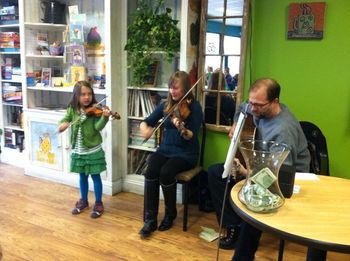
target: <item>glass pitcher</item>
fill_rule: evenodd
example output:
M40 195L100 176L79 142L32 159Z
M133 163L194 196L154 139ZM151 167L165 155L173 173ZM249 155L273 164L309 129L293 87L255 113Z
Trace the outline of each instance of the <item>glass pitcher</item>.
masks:
M239 148L242 154L246 164L248 172L245 182L238 195L241 202L246 205L247 208L255 212L271 212L277 209L283 205L285 201L278 184L278 176L279 170L283 162L287 157L290 151L288 145L281 143L277 143L273 141L266 141L250 139L248 140L242 140L239 145Z

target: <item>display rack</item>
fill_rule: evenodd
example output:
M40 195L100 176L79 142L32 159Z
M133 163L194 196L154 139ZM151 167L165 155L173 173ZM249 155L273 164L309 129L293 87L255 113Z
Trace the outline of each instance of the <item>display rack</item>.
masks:
M78 177L69 171L71 147L70 142L70 129L61 134L57 133L58 122L63 116L68 103L72 95L75 82L70 75L72 67L79 65L70 61L60 47L60 42L63 47L76 42L69 38L70 27L73 23L69 12L70 6L76 6L78 11L77 15L87 16L85 20L79 20L83 30L80 44L87 48L86 57L88 61L81 65L86 73L85 77L77 80L93 80L95 96L98 101L106 98L105 104L115 111L121 112L122 104L118 104L116 97L123 97L122 89L117 87L117 82L123 82L121 70L112 64L112 52L116 57L122 51L121 46L117 41L120 37L120 31L112 32L111 27L113 23L118 24L115 28L119 28L121 23L118 19L124 19L123 13L113 18L111 12L119 13L126 3L124 2L106 0L100 1L76 0L55 1L66 7L64 13L60 12L60 16L65 17L66 23L42 22L48 19L56 19L49 16L44 7L43 0L20 0L21 6L19 24L22 42L25 47L21 49L23 80L23 109L25 114L24 125L27 164L25 166L25 174L74 186L78 186ZM118 147L113 137L121 136L121 127L116 122L111 120L102 131L103 142L102 146L106 153L107 170L101 174L103 185L103 192L107 194L114 194L122 190L120 163L114 159L114 154L121 154L122 146ZM87 46L89 29L97 26L101 40L95 47ZM102 78L96 75L103 70Z
M25 148L24 144L25 138L24 130L23 107L23 101L22 82L23 78L22 71L22 64L21 49L23 46L20 36L19 13L19 1L1 1L0 4L1 13L0 18L0 55L1 65L0 88L1 95L0 108L0 115L2 115L0 122L0 127L3 131L3 138L0 145L3 149L1 156L1 161L5 163L23 165L25 161L23 152Z
M127 173L124 180L123 190L143 194L143 188L144 178L142 174L146 159L149 154L155 151L159 143L161 137L161 133L156 134L156 141L153 146L146 145L141 142L133 143L133 129L136 122L140 123L145 117L149 115L146 104L150 102L150 96L153 96L151 100L155 103L155 99L159 99L159 102L164 102L168 94L168 81L171 75L177 70L183 70L189 72L193 62L193 56L196 56L195 47L191 47L193 53L189 55L189 36L190 24L197 16L188 20L189 6L188 1L165 1L165 4L172 9L176 19L179 20L178 26L181 28L181 43L180 52L171 62L167 61L165 52L154 50L150 52L157 62L157 67L156 78L152 84L148 84L141 86L136 86L132 84L132 72L128 71L127 101L128 115L127 129L128 135L126 140L128 145L127 148ZM135 1L130 1L128 12L129 17L137 7ZM181 198L181 191L178 191L178 198ZM144 111L143 107L147 108Z

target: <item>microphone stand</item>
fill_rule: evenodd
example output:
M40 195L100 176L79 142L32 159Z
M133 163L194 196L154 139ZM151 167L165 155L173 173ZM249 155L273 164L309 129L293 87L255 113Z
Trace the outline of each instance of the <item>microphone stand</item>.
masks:
M219 259L219 251L220 241L222 233L222 227L224 211L226 201L226 197L228 188L228 184L230 183L230 178L232 170L233 170L234 158L237 151L238 146L239 138L244 126L245 121L247 117L247 112L249 105L248 103L245 108L244 112L240 112L240 113L234 132L228 152L224 166L224 171L222 175L222 178L227 178L225 187L221 213L220 217L219 232L219 236L217 244L217 254L216 261L220 260ZM235 179L236 177L236 167L234 167L233 176Z

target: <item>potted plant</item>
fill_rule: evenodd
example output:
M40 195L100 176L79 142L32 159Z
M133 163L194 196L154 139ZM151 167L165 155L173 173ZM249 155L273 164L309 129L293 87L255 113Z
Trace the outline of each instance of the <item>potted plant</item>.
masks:
M131 70L132 74L132 83L141 86L144 84L144 80L148 73L149 66L155 63L156 59L152 53L159 51L164 52L168 61L171 61L179 51L180 47L180 29L177 27L178 21L171 18L172 8L165 8L165 0L157 0L155 5L147 4L145 0L138 0L138 7L132 16L133 20L128 27L128 39L124 49L128 52L128 66Z

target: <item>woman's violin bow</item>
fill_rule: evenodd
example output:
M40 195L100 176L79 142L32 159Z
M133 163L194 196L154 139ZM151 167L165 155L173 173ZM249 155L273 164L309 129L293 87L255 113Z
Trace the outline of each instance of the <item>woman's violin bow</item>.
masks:
M198 84L203 77L202 75L185 94L177 103L173 105L173 107L169 110L168 114L164 117L163 118L153 130L150 136L149 137L144 139L142 143L143 144L148 141L153 134L159 129L166 120L167 119L171 116L174 111L177 110L182 101L184 101L188 95Z

